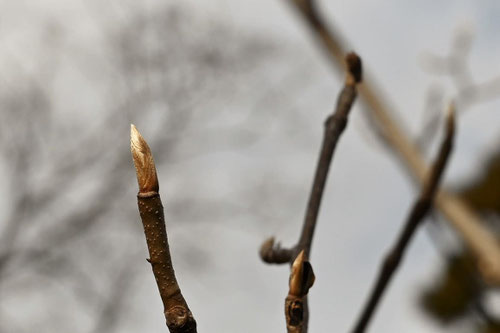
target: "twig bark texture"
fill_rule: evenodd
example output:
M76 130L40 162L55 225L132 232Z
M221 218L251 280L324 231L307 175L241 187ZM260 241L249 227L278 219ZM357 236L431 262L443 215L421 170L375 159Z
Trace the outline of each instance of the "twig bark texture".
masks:
M334 152L340 137L344 130L347 124L349 114L357 94L357 90L356 85L361 81L362 75L362 68L361 59L354 53L349 53L345 59L348 69L345 84L338 98L337 105L334 113L328 117L325 123L324 138L309 199L302 231L298 244L299 251L304 249L306 257L309 257L315 228L320 207L327 178Z
M164 307L164 312L168 328L171 333L197 333L196 322L182 294L176 279L170 254L166 230L162 203L158 192L159 188L153 156L149 147L134 125L131 125L131 150L136 170L139 187L138 200L138 206L143 225L150 257L148 261L151 265Z
M261 258L264 262L273 264L292 263L299 253L304 250L306 257L309 257L315 228L325 186L332 159L339 139L347 124L348 116L357 94L357 84L362 80L362 63L360 58L354 53L349 53L345 59L348 70L347 72L345 84L338 98L336 107L333 113L325 121L323 141L309 198L301 234L298 243L293 247L289 249L285 248L281 248L280 244L275 244L274 237L267 239L262 245L260 249L260 254Z
M398 268L409 244L415 232L431 208L442 175L444 171L452 149L454 133L454 116L453 109L450 108L446 124L446 132L437 157L433 164L428 176L423 185L420 195L414 204L407 219L403 229L395 244L386 256L381 266L377 280L372 290L369 298L353 330L353 333L364 333L381 299L395 272Z
M263 243L260 249L260 256L264 262L277 264L288 263L292 265L292 276L296 259L304 261L309 256L325 185L333 156L339 139L347 124L349 113L357 95L357 84L362 80L362 66L361 59L354 53L349 53L345 58L347 70L346 80L343 88L338 98L336 107L332 115L326 119L324 129L324 135L313 183L309 198L301 234L297 244L291 248L281 248L279 244L274 245L274 238L270 238ZM302 295L292 295L293 302L289 301L291 296L287 297L285 308L288 332L298 332L303 333L307 332L308 322L308 316L307 291Z
M500 246L495 238L484 226L486 225L477 214L473 211L457 196L444 190L438 190L436 197L436 205L463 239L465 243L476 257L478 262L478 268L486 282L493 285L500 286ZM380 96L382 96L375 83L369 79L365 79L363 84L359 88L359 92L363 100L371 110L371 115L383 135L386 142L396 153L405 167L409 170L417 181L423 183L427 168L421 153L411 141L396 118L396 114ZM316 0L285 0L297 10L324 48L331 63L336 69L344 69L343 56L346 44L337 30L333 29L326 24L316 7Z
M314 283L315 278L312 267L306 259L304 251L301 251L292 264L289 283L289 293L285 300L285 315L287 326L287 331L290 333L299 333L304 332L304 320L304 305L309 290Z

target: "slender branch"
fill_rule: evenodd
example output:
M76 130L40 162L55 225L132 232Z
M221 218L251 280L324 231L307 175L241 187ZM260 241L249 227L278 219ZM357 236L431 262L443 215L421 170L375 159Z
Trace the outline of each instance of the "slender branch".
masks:
M148 261L151 265L164 307L164 312L168 328L171 333L196 333L196 322L182 294L176 279L171 259L164 219L162 203L158 192L159 188L153 156L149 147L134 125L131 125L131 150L136 170L139 187L138 204L140 214L143 224L150 257Z
M302 231L298 244L298 250L304 250L307 257L309 257L315 228L325 186L332 158L339 139L347 124L349 112L357 94L356 84L361 81L361 60L355 53L351 53L346 56L346 61L348 68L346 81L343 89L338 99L335 112L326 119L323 142L314 180L309 199Z
M315 277L311 265L306 259L305 252L302 250L292 264L289 283L289 292L285 300L285 314L288 333L299 333L304 332L304 325L307 326L307 322L304 322L304 312L305 308L304 305L309 290L314 283Z
M274 238L267 239L262 245L260 249L260 255L263 261L270 263L280 264L285 263L292 263L300 251L304 250L307 257L309 256L322 198L331 162L339 139L347 124L349 113L357 94L357 84L362 80L362 66L361 59L354 53L349 53L345 59L347 67L347 73L344 86L338 98L336 107L333 114L326 119L324 129L324 135L312 188L310 194L302 229L298 243L293 247L289 249L281 248L279 244L274 245Z
M339 139L347 124L349 113L357 94L357 84L362 80L362 66L361 59L354 53L349 53L345 58L347 70L345 84L338 98L334 113L327 118L325 122L323 142L321 148L314 179L299 240L295 246L289 249L281 248L280 244L275 244L273 236L266 240L260 248L260 256L264 262L277 264L288 263L292 264L292 276L293 272L294 259L300 257L301 252L303 257L308 257L311 250L312 242L322 198L331 162ZM300 296L300 303L296 294L290 302L288 297L286 304L287 325L289 332L307 333L309 312L306 293ZM296 305L293 311L289 308Z
M500 285L500 245L495 238L484 226L486 225L477 214L473 211L457 195L439 189L436 196L436 205L459 234L478 260L478 268L485 281L492 285ZM358 89L364 103L369 106L373 120L379 127L380 131L384 136L385 141L397 154L404 166L411 172L414 179L421 183L423 182L427 168L422 155L415 144L411 142L405 131L395 117L396 113L385 103L381 93L376 89L377 85L367 77ZM325 50L328 58L335 69L344 68L343 56L345 48L345 42L338 32L327 25L317 11L314 0L285 0L294 6L301 15Z
M398 268L409 244L415 232L431 208L439 183L444 171L452 149L455 128L454 119L454 112L451 106L447 119L446 126L446 133L443 141L440 147L439 153L431 169L427 179L425 180L419 197L415 202L406 221L405 225L396 243L386 256L380 268L379 275L368 300L361 315L352 333L360 333L364 332L370 321L383 295L395 272Z

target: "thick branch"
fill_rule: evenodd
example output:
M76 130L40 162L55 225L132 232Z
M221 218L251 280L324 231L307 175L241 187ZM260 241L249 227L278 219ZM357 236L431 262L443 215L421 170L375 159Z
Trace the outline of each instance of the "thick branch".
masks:
M451 108L446 125L446 134L440 148L439 153L422 188L420 196L415 202L405 224L404 228L392 250L388 253L380 268L379 276L371 292L370 296L358 321L352 333L360 333L364 332L370 321L383 295L395 272L398 268L409 244L417 228L423 220L431 208L439 182L444 171L453 145L454 129L454 116L453 111Z
M486 282L495 285L500 285L500 246L492 234L483 226L487 225L458 197L443 190L438 190L436 197L436 205L459 234L474 254L478 260L478 267ZM420 151L410 140L401 127L399 122L395 120L395 112L383 100L379 91L376 91L374 82L365 78L363 83L359 88L359 92L363 100L371 110L371 115L383 134L387 143L397 154L404 166L412 173L414 178L422 184L427 168ZM313 0L286 0L294 6L304 19L324 48L329 59L334 68L339 69L343 68L344 41L337 31L327 26L317 11Z
M151 265L164 307L164 312L168 328L171 333L196 333L196 322L182 294L176 279L171 259L164 218L162 202L158 193L159 187L153 157L147 144L134 125L131 125L131 149L139 184L138 205L140 214L143 224L150 257L148 261Z

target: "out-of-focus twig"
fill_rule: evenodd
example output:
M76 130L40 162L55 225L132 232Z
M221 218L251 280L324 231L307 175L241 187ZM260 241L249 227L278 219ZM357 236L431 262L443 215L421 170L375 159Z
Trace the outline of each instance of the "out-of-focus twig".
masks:
M162 203L158 192L159 188L153 156L149 147L134 125L131 125L131 150L136 170L139 187L138 200L139 210L143 224L150 257L147 261L151 264L164 307L164 312L168 328L171 333L196 333L196 322L182 294L176 279L170 254L164 218Z
M423 184L420 195L414 204L406 221L403 229L396 243L386 256L381 266L377 280L372 290L369 298L353 330L353 333L360 333L364 332L370 321L383 295L395 272L398 268L409 244L415 232L431 208L437 188L444 171L452 149L454 133L455 131L454 111L451 106L447 119L446 126L446 133L442 143L437 157Z
M495 99L500 98L500 76L497 75L487 80L480 83L475 81L470 63L470 57L474 37L470 30L461 28L456 32L447 55L441 56L429 53L424 54L422 58L422 69L432 75L438 75L445 76L450 79L456 90L453 94L453 99L458 107L460 114L464 113L472 106ZM442 107L441 97L442 93L434 86L429 91L426 109L427 116L423 127L419 133L416 143L423 152L430 141L431 143L439 130L439 111Z
M495 238L485 227L480 218L458 196L443 190L438 190L436 197L436 206L444 215L474 254L477 259L478 268L486 282L493 285L500 285L500 246ZM382 96L371 79L366 76L358 89L364 103L370 107L372 120L378 127L377 131L383 134L385 142L391 147L407 170L411 172L414 179L422 183L428 168L421 153L415 144L411 142L407 133L396 119L394 110L389 107L380 96ZM319 13L313 0L286 0L296 8L324 48L331 64L337 69L343 68L344 64L342 57L345 48L343 40L337 31L328 26L324 21Z

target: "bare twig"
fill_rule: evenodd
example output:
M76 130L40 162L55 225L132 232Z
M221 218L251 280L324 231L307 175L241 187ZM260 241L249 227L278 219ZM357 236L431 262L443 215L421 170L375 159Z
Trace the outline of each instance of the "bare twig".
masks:
M352 105L357 95L357 90L356 86L361 80L362 70L361 59L354 53L349 53L346 57L346 63L348 67L346 81L343 89L338 99L335 112L326 121L323 142L314 180L310 195L306 213L305 220L298 244L298 250L304 250L307 257L309 257L312 241L323 193L334 152L339 139L347 124L348 116Z
M307 258L310 252L315 228L323 194L324 189L334 152L339 139L347 124L348 116L352 105L357 95L357 84L361 81L362 75L362 68L361 59L354 53L349 53L345 60L348 67L345 84L338 98L336 107L334 113L327 118L325 122L323 141L312 187L306 211L304 222L298 243L290 249L281 248L279 244L275 245L273 236L266 240L262 245L260 249L260 255L263 261L276 264L287 263L291 264L300 251L304 250Z
M196 333L196 322L182 294L176 279L171 259L168 242L164 219L163 208L159 194L159 188L153 156L149 147L134 125L131 125L131 150L136 170L139 186L138 201L139 211L143 224L150 256L148 260L152 267L164 308L167 325L171 333Z
M484 226L479 216L473 211L457 196L443 190L438 190L436 197L436 205L451 224L474 254L478 262L478 268L486 282L493 285L500 285L500 245L495 238ZM365 75L364 83L360 85L359 92L363 100L370 107L372 118L378 127L377 132L384 134L384 140L395 152L404 166L411 172L415 180L423 182L427 168L422 155L415 144L411 142L405 131L395 117L395 112L380 98L382 94L374 88L378 86ZM325 49L329 60L335 69L343 68L344 63L342 58L345 48L343 39L337 31L327 26L317 11L314 0L285 0L294 5Z
M338 98L336 108L333 114L328 117L325 123L323 142L309 199L301 234L298 243L293 247L289 249L281 248L279 243L275 245L272 237L265 241L260 248L260 256L264 262L277 264L288 263L293 264L295 258L299 258L299 253L303 253L305 257L309 256L311 249L313 237L324 189L326 182L332 158L339 139L347 124L348 116L352 105L357 95L357 84L362 80L362 66L361 59L354 53L349 53L345 59L348 71L347 72L345 84ZM307 293L300 297L300 322L295 321L298 317L289 317L287 311L287 323L292 318L293 325L293 329L288 331L306 333L308 325L308 312Z
M302 250L294 261L292 265L289 284L289 292L285 302L285 314L287 325L287 331L290 333L299 333L303 332L303 325L308 323L304 323L304 303L308 292L314 283L315 277L311 265L306 259L304 251Z
M447 119L446 126L446 133L440 148L439 153L432 167L428 176L424 182L419 198L415 202L406 221L405 225L396 243L386 256L380 268L379 275L368 300L361 315L352 333L360 333L364 332L370 321L386 289L399 265L410 242L417 228L423 220L431 208L441 177L445 169L450 153L452 149L454 133L454 112L451 106Z

